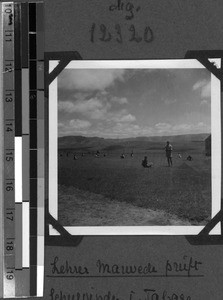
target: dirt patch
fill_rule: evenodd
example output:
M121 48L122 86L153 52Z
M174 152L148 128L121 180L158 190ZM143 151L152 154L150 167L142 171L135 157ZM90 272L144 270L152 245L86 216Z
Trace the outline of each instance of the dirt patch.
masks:
M153 210L135 206L129 203L112 200L107 197L78 189L73 187L68 187L60 185L59 188L59 220L63 226L140 226L183 225L191 225L188 221L180 219L176 216L165 212L161 210Z

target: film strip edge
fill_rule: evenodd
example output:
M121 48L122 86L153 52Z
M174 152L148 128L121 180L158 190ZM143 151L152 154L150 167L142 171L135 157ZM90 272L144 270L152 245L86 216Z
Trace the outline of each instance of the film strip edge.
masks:
M2 180L3 184L1 191L3 195L1 205L4 225L3 234L3 255L2 259L3 277L1 281L3 298L43 296L44 256L44 152L44 51L43 2L1 2L1 32L3 39L2 52L0 64L2 68L1 77L3 86L1 90L3 101L0 111L3 117L4 148L2 152L4 164ZM32 184L33 178L35 182L35 190ZM36 115L33 115L33 107Z
M3 118L3 101L0 101L0 153L0 239L1 237L0 244L0 254L1 252L0 259L0 269L1 267L0 276L0 298L3 298L3 273L4 269L3 262L3 248L4 250L3 243L3 178L4 178L3 174L4 170L3 167L4 143L3 132L4 134L3 125L4 125ZM0 75L0 89L1 99L3 95L3 72L2 74L3 66L3 45L1 42L0 47L0 66L1 70ZM3 41L3 28L2 9L2 3L0 3L0 40Z
M14 213L15 215L14 186L14 131L14 17L13 19L14 11L14 4L10 2L2 4L3 34L3 93L4 111L3 109L4 117L4 127L4 171L3 188L4 192L3 196L4 224L4 242L3 258L4 262L3 297L7 298L10 297L15 297L15 223Z

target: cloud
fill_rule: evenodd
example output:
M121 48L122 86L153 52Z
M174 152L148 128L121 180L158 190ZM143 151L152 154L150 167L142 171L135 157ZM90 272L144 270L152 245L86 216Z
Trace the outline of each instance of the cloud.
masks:
M115 111L111 111L111 103L107 101L96 98L92 98L88 100L72 102L73 101L59 101L58 106L58 108L59 112L63 112L71 114L76 113L81 114L85 117L95 120L104 120L108 122L123 122L128 123L133 122L136 120L135 116L129 113L128 110L124 109ZM122 101L125 102L125 100Z
M58 111L63 111L69 113L69 112L73 112L74 103L69 101L59 101L58 104Z
M171 124L167 123L159 123L155 124L155 130L158 130L160 132L164 132L169 131L172 126Z
M128 101L126 97L120 97L122 98L116 97L111 97L110 100L112 102L117 103L121 105L129 103L128 102Z
M126 123L131 122L132 122L136 120L135 116L134 116L131 114L126 114L128 115L124 115L120 118L119 122L128 122Z
M122 110L110 112L106 115L106 118L107 122L124 123L130 123L135 121L136 119L136 117L128 112L126 109L122 109Z
M71 119L73 120L62 122L61 121L58 125L58 132L59 136L67 135L86 134L88 134L87 133L89 129L92 125L88 120L76 119Z
M204 80L200 80L196 82L193 86L193 90L197 90L197 89L201 88L207 84L207 80L205 78Z
M85 120L76 119L72 119L72 121L71 119L69 123L70 127L71 127L75 129L79 129L88 128L92 125L91 124L89 121Z
M177 124L179 125L175 125L171 127L171 130L174 132L187 132L191 130L194 126L191 124Z
M126 138L130 137L147 136L151 135L152 131L152 128L144 126L139 126L138 124L124 123L118 122L120 123L117 123L111 127L104 129L103 132L100 133L100 136L104 137L102 136L113 138Z
M205 80L200 80L196 82L193 86L193 90L196 91L197 89L200 93L202 99L206 99L211 97L211 81L209 80L207 80L203 79ZM204 104L203 102L202 104Z
M122 138L142 136L148 136L153 133L152 128L145 126L140 126L137 124L125 122L118 122L110 124L103 122L98 122L95 124L89 122L85 120L77 119L73 119L69 121L60 122L58 129L59 136L74 135L95 136L109 138Z
M80 113L92 119L104 119L105 115L110 108L111 106L110 104L106 102L104 103L100 100L96 98L91 98L91 99L83 101L78 101L74 102L68 101L59 101L58 105L58 109L59 111L63 111L67 113Z
M168 123L158 123L151 127L142 125L132 122L114 122L110 124L105 122L98 122L93 124L86 120L78 119L73 119L70 121L65 121L65 123L60 123L58 128L59 136L70 135L76 135L78 134L86 136L95 136L109 138L125 138L129 137L150 136L174 135L178 134L199 133L210 132L210 127L203 122L199 122L196 124L176 124L172 125Z
M119 69L68 69L63 71L59 77L58 84L59 88L71 90L75 89L85 91L91 91L102 90L102 91L108 87L113 85L116 80L124 81L124 76L125 70Z
M155 124L154 129L155 129L154 133L163 134L180 134L195 133L208 132L210 131L210 127L204 123L203 122L199 122L196 124L185 124L187 123L177 124L173 125L168 123L159 123Z
M76 100L83 101L87 99L92 97L92 92L76 92L73 94L72 92L71 96L73 96ZM65 98L64 100L66 100Z
M202 87L201 93L201 97L203 98L207 98L211 97L211 82L209 81L206 85Z

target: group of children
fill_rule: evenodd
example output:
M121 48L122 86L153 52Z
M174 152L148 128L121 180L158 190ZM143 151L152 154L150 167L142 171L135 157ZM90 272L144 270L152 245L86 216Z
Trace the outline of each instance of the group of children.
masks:
M173 165L172 158L173 147L172 146L168 140L164 149L166 149L165 150L167 161L169 167ZM148 159L146 155L142 161L142 166L145 168L151 168L153 166L153 162L148 162ZM97 152L95 154L96 157L100 157L100 153L97 149ZM188 161L192 161L192 157L189 155L187 158ZM123 159L125 158L125 154L124 153L119 157ZM182 158L181 154L179 152L177 157ZM76 160L77 160L77 155L76 157L75 153L73 159ZM133 153L132 151L131 156L133 159ZM84 155L84 153L82 153L82 158ZM106 156L105 152L104 154L104 158ZM69 154L70 153L67 153L67 157ZM63 154L59 155L62 156L62 155Z

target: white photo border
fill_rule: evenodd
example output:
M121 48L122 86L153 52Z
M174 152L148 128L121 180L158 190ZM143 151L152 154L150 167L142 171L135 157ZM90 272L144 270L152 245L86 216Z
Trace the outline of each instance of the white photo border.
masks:
M211 141L212 153L211 157L212 193L212 219L221 209L221 81L213 74L211 74L211 133L212 137ZM49 162L48 181L49 187L48 191L49 207L49 213L58 221L58 130L58 83L56 77L49 86L49 150ZM174 59L172 60L84 60L72 60L66 67L66 69L110 69L119 69L171 69L203 69L205 68L197 59ZM71 235L198 235L205 226L194 226L189 226L63 226ZM58 65L60 60L49 60L49 73ZM221 228L219 223L211 232L212 236L221 234ZM49 229L49 236L58 236L59 234L50 224ZM209 60L220 69L221 59L216 58Z

